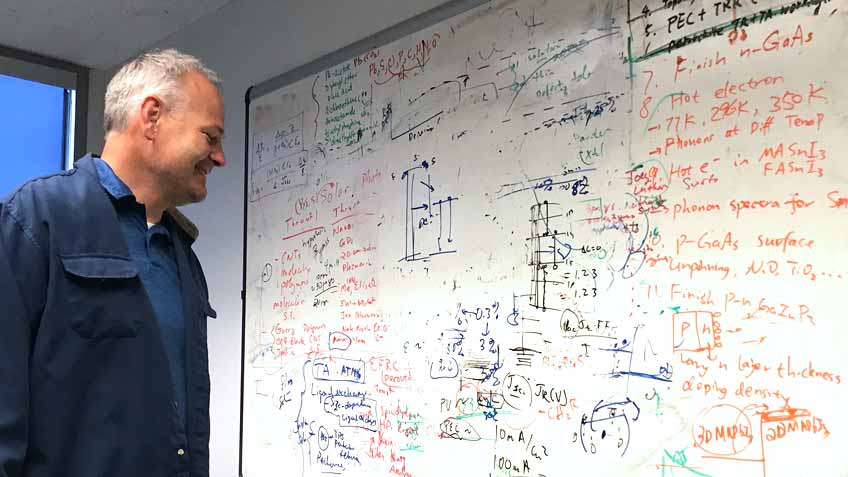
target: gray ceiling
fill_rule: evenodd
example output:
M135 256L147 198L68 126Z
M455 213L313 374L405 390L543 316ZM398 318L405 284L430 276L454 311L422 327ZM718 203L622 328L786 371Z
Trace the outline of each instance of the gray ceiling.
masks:
M201 17L226 5L232 0L12 0L9 6L0 1L0 44L89 67L103 70L110 69Z

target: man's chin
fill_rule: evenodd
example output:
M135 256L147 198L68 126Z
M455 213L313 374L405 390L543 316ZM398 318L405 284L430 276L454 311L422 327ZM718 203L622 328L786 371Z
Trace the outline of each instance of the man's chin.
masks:
M202 190L189 191L188 200L189 203L197 203L203 201L207 195L207 191L204 187Z
M204 188L191 190L186 191L186 194L178 202L175 206L181 206L201 202L205 199L207 195L207 191L205 187Z

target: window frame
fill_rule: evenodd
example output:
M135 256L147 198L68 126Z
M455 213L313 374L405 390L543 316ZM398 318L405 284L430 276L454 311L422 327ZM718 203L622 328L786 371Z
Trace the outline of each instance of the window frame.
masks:
M65 152L64 157L68 158L67 149L69 145L73 143L73 150L68 162L75 161L84 155L87 151L87 128L89 85L89 69L83 66L6 46L0 45L0 74L60 87L66 89L65 100L65 122L63 126L63 148ZM63 159L61 169L69 169L72 165ZM68 137L69 120L73 128L74 134L72 138ZM74 107L74 115L70 118L69 109ZM74 91L69 95L68 90Z

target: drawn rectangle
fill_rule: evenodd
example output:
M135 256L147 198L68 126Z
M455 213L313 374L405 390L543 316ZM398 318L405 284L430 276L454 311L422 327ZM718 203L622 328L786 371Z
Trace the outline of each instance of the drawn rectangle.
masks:
M340 358L326 358L315 360L312 365L313 376L316 380L323 381L349 382L363 384L365 377L365 363L360 360L355 360Z
M415 131L436 119L447 111L458 108L460 97L460 86L458 82L447 82L437 86L433 87L418 98L410 103L406 110L401 110L401 106L397 106L392 118L391 129L391 139L395 140Z
M307 151L302 151L294 155L274 160L256 169L251 172L250 201L255 202L265 197L305 185L309 181L306 171Z
M699 352L715 348L715 337L713 332L714 326L714 314L707 311L689 311L673 313L673 352L687 351L692 352Z

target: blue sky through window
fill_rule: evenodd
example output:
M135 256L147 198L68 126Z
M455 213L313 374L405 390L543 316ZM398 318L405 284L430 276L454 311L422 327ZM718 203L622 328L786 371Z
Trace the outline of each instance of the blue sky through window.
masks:
M0 147L0 197L4 196L29 179L62 170L63 166L64 89L57 87L4 75L0 75Z

